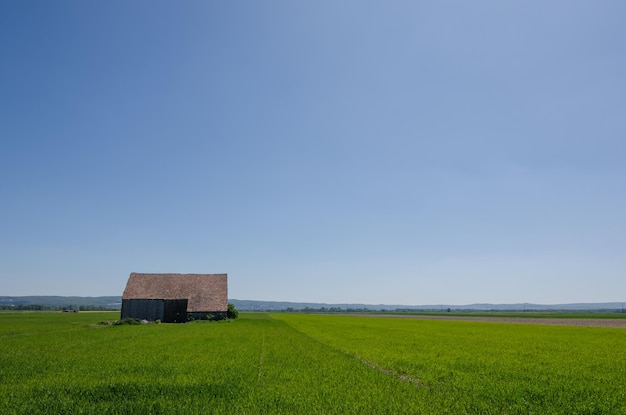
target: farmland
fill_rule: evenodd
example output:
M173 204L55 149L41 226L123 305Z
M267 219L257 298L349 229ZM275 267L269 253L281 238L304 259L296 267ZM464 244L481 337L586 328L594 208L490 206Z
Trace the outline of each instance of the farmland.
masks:
M518 325L505 323L290 314L243 313L237 322L196 322L185 324L152 324L136 326L110 326L96 323L119 318L117 313L8 313L0 315L0 414L69 413L233 413L237 414L278 413L432 414L447 413L537 414L556 413L626 414L626 330L621 328Z

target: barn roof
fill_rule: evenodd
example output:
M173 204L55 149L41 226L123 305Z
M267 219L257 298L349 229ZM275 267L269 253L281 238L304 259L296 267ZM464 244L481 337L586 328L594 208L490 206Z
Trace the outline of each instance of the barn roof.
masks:
M188 312L202 312L227 311L227 274L155 274L131 273L121 299L188 299Z

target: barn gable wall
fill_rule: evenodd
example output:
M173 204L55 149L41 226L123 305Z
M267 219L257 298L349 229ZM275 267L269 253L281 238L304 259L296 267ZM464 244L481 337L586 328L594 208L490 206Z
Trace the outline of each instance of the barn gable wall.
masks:
M122 302L121 319L132 318L144 319L154 321L163 319L164 301L157 299L123 299Z
M137 318L137 319L153 321L159 320L165 323L171 323L184 322L188 321L187 304L187 299L177 299L173 300L157 299L124 299L122 302L121 318Z

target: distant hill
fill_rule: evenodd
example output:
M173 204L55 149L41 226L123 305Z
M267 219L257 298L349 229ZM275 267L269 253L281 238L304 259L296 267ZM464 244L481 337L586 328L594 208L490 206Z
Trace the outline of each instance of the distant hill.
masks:
M6 296L0 296L0 306L27 306L40 305L46 307L92 307L106 309L117 310L121 309L121 296L115 296L86 297L76 296L20 296L16 297Z
M349 310L386 311L445 311L449 309L455 311L572 311L605 310L623 311L626 302L588 303L555 304L547 305L526 303L512 304L485 304L481 303L464 305L438 304L430 305L393 305L379 304L375 305L369 304L339 304L291 302L263 301L230 299L229 302L233 303L238 310L247 311L275 311L314 309L318 310L323 308L328 310L333 309Z
M449 310L454 311L587 311L591 310L624 311L625 302L553 304L549 305L527 303L511 304L485 304L481 303L464 305L438 304L430 305L401 305L371 304L341 304L247 300L229 299L230 303L234 304L237 309L243 311L267 311L310 310L347 311L443 311ZM26 306L39 305L47 307L92 307L115 310L121 309L121 296L82 297L75 296L0 296L0 306Z

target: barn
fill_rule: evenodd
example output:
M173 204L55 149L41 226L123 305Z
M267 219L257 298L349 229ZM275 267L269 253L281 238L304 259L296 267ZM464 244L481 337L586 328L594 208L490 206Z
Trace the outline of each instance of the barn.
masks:
M227 318L227 274L157 274L131 273L122 297L121 319L135 318L153 321L159 320L163 322L185 322L191 319L205 319L210 316L216 319Z

